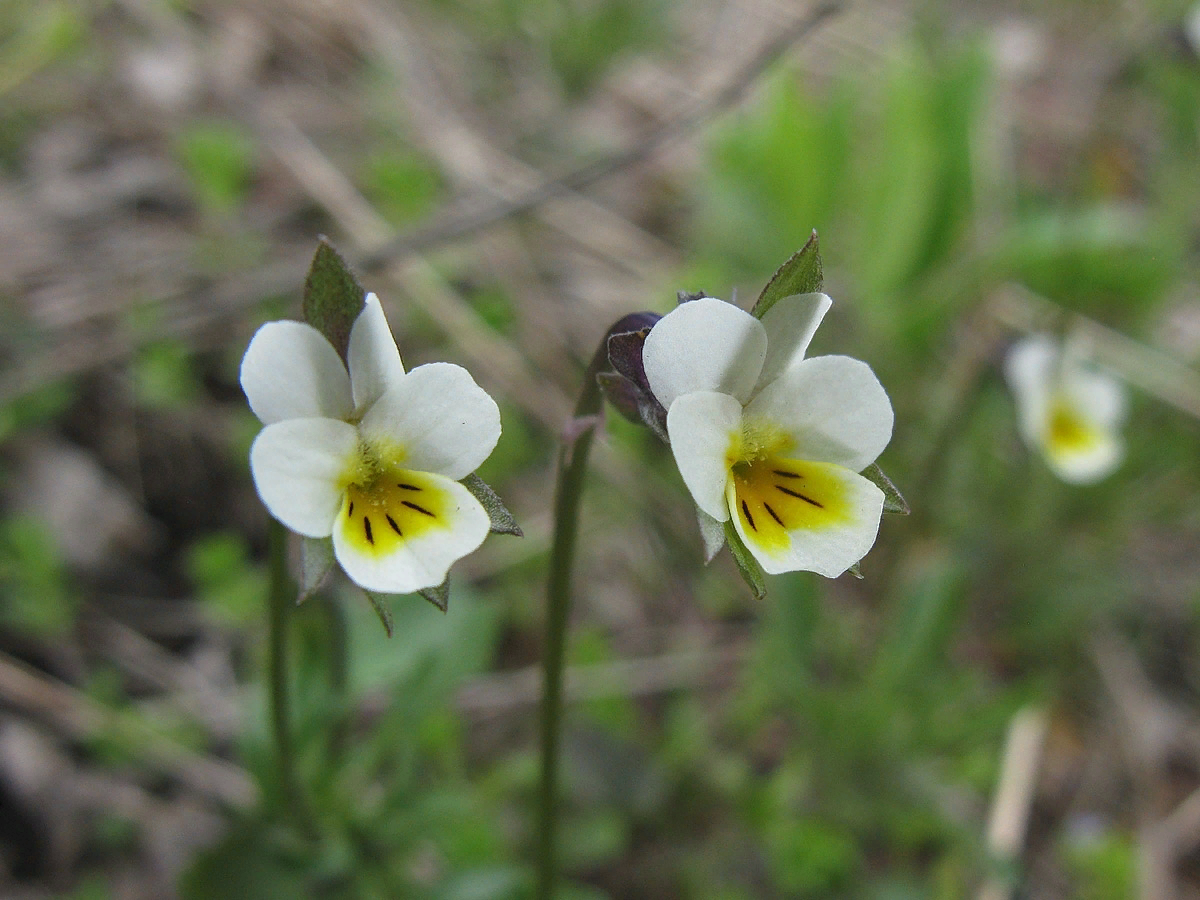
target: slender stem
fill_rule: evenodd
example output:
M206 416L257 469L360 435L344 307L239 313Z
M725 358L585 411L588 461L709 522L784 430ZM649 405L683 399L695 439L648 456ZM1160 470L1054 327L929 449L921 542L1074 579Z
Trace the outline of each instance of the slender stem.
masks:
M287 532L280 523L271 519L268 533L269 611L268 660L270 688L270 715L276 750L279 774L285 801L294 820L308 836L315 836L315 830L297 777L291 727L290 688L288 675L289 637L289 615L295 599L295 591L287 572Z
M327 592L323 598L327 619L329 654L329 685L333 707L333 719L329 736L329 750L330 768L334 767L345 749L349 730L347 703L348 666L348 637L345 611L340 599Z
M570 605L570 587L579 513L589 452L603 402L596 376L607 361L607 335L588 368L569 432L559 452L554 514L554 531L548 581L541 720L541 778L539 794L539 826L537 852L538 874L536 900L553 900L557 872L556 855L557 782L562 711L562 685L567 623Z

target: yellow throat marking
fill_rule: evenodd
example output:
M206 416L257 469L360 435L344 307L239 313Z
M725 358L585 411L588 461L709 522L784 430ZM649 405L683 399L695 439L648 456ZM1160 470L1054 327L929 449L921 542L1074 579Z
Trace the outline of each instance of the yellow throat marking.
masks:
M361 552L384 556L396 551L403 543L437 528L449 528L455 511L454 500L431 474L402 468L399 464L404 455L398 451L387 453L387 457L364 446L344 477L345 489L340 515L344 520L344 534Z
M726 457L730 475L725 492L731 514L738 516L746 537L766 551L780 551L791 545L791 533L798 531L818 531L843 524L853 518L843 477L847 470L834 464L795 459L788 456L792 441L778 428L743 423L741 430L732 435Z

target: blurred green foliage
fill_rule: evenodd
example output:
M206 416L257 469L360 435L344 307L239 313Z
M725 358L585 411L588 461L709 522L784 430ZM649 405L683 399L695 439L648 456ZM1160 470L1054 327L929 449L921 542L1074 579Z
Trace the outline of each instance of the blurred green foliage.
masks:
M267 582L261 566L252 562L249 546L243 536L232 533L214 533L197 539L190 548L186 560L187 573L194 587L197 598L216 620L230 626L245 627L253 625L262 615L262 600Z
M6 625L43 637L61 634L72 626L78 606L78 596L72 589L54 536L41 520L26 516L12 516L0 521L0 620Z
M1128 835L1089 829L1085 825L1078 834L1068 836L1062 849L1068 868L1078 882L1077 896L1091 900L1120 900L1137 895L1137 848Z
M86 34L86 27L74 5L60 0L49 2L29 2L25 0L14 0L0 9L0 96L4 95L38 70L62 58L80 46Z
M409 225L431 214L442 197L443 187L439 172L426 160L416 154L392 150L375 152L362 163L360 178L366 196L380 213L395 227Z
M242 203L249 189L255 163L255 143L245 129L230 120L194 121L181 130L175 142L175 154L188 176L197 201L202 211L219 218L230 214Z
M168 339L145 344L139 347L133 358L130 370L130 377L136 402L143 407L162 410L179 409L191 403L195 403L203 392L194 368L194 360L190 349L182 342Z

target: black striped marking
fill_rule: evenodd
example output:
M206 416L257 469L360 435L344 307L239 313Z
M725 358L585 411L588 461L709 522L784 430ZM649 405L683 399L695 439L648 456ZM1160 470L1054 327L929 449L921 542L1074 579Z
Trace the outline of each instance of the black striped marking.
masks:
M803 494L788 488L782 485L776 485L776 488L785 494L795 498L800 499L818 508L824 508L823 504Z

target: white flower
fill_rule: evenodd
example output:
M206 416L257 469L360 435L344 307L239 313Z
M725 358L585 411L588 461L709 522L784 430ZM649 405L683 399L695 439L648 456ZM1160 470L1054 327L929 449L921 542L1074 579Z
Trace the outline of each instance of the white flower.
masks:
M825 294L813 293L780 299L760 320L735 306L710 297L683 303L656 323L645 341L643 359L649 386L667 411L667 431L678 468L697 506L710 558L723 543L723 523L731 519L738 535L768 574L804 569L835 578L864 556L874 543L884 503L883 491L858 473L874 461L890 440L894 413L882 386L866 363L842 356L804 357L809 341L832 302Z
M1063 480L1072 483L1094 482L1111 473L1123 458L1123 442L1117 431L1125 413L1125 393L1121 384L1108 375L1086 368L1078 353L1068 347L1065 351L1044 334L1020 340L1010 350L1005 363L1005 373L1016 400L1020 434L1029 446L1042 454L1051 470Z
M501 433L498 407L463 368L447 363L424 364L406 373L378 299L370 293L348 339L348 371L335 349L315 328L301 322L279 321L263 324L251 341L241 364L241 383L251 408L265 426L251 447L250 464L257 490L268 511L289 529L310 538L332 538L334 555L350 578L365 589L388 593L406 593L441 585L451 564L480 546L489 530L489 515L459 480L474 471L490 454Z

